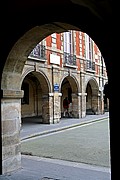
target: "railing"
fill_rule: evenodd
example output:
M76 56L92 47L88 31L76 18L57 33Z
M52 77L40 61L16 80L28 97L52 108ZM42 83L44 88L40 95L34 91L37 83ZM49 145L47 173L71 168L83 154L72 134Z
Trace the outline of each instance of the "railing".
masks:
M29 58L41 59L40 60L42 59L45 60L46 58L46 51L45 46L38 44L37 45L32 51L29 56Z
M74 55L67 53L64 52L64 64L67 65L65 64L72 66L76 66L76 55Z
M86 63L86 70L91 71L95 71L95 62L90 61L92 60L87 60Z

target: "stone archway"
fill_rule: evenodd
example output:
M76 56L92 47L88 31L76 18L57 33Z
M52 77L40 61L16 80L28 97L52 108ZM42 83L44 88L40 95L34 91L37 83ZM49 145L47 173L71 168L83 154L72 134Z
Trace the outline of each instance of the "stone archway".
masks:
M74 117L79 118L80 116L80 111L81 113L80 106L80 97L78 96L79 92L78 94L79 90L79 84L76 79L76 78L69 75L65 77L64 78L61 83L61 87L60 90L62 95L61 100L61 111L63 116L63 101L65 97L68 97L69 102L72 103L72 117L76 118Z
M99 100L99 90L97 82L93 79L91 79L87 82L86 91L86 114L99 114L100 108L100 104L98 104L102 101Z
M2 131L3 139L2 137L3 150L1 156L3 160L3 166L1 166L1 173L5 173L13 171L18 169L21 165L21 157L20 150L19 133L21 116L19 111L20 107L20 102L23 95L21 90L20 81L22 71L28 55L35 45L45 37L52 33L57 32L62 32L71 29L80 30L86 32L95 41L103 55L108 73L108 78L112 78L111 64L112 58L112 42L111 15L112 17L111 8L111 3L105 0L103 4L99 1L93 3L93 1L77 1L59 1L55 2L54 0L50 1L39 1L17 1L7 2L4 9L3 6L3 12L7 14L4 18L4 21L0 23L2 27L1 38L1 59L0 63L1 73L1 111ZM40 9L47 9L48 6L50 11L46 12L50 15L45 17ZM7 116L5 112L11 113L11 119ZM62 13L58 13L57 7L62 10ZM5 106L7 102L11 106ZM15 127L12 131L11 127ZM12 139L13 144L10 143ZM74 11L76 13L70 13ZM111 101L110 105L112 105Z
M55 31L58 32L64 31L64 28L79 30L79 29L73 26L66 24L61 23L56 24L48 24L40 27L36 27L27 32L24 36L17 41L10 52L8 56L3 70L2 77L2 81L1 83L3 94L2 100L2 117L1 117L4 129L6 128L8 123L9 123L9 119L10 120L11 125L13 123L12 127L14 127L14 124L16 124L16 120L18 121L17 124L17 128L16 126L12 133L11 130L7 129L4 131L3 136L3 140L7 133L10 132L12 136L7 138L10 140L6 141L9 143L5 147L3 146L4 151L6 154L6 160L3 159L4 166L3 169L3 173L10 172L14 170L19 169L21 165L21 154L19 146L20 146L19 134L20 130L21 120L21 115L19 109L21 109L21 99L23 96L23 94L21 90L21 85L20 83L23 69L28 56L31 51L39 41L43 39L44 36L47 36ZM82 116L81 115L80 109L76 109L77 113L73 113L78 117ZM10 115L8 119L7 115L6 117L4 112L8 112L7 109L12 108L12 110L10 109L9 113ZM10 149L12 152L15 151L16 154L13 154L10 158L9 156L10 152L9 154ZM11 150L11 139L17 141L12 145L13 147ZM79 106L75 106L80 107L79 102L81 101L76 98L76 103L73 104L78 104ZM6 106L8 101L10 107ZM44 100L45 99L49 97L44 96ZM19 110L18 111L17 110L15 114L15 109ZM12 164L9 167L8 164ZM59 28L58 24L61 26ZM38 35L41 33L41 36ZM14 150L18 149L18 151ZM4 158L4 153L3 156Z
M37 116L41 117L40 121L38 122L46 123L48 122L49 124L49 119L46 119L46 117L50 117L50 109L49 105L50 101L49 95L50 91L50 83L45 75L43 76L44 75L40 72L37 72L33 71L26 75L22 83L22 90L24 90L24 96L21 101L22 105L21 106L21 114L22 118L25 117L30 117ZM47 102L47 106L44 108L42 107L45 106L44 103L46 104ZM48 111L43 111L43 109L46 109ZM46 97L46 103L45 100L45 95ZM45 115L48 114L48 116Z

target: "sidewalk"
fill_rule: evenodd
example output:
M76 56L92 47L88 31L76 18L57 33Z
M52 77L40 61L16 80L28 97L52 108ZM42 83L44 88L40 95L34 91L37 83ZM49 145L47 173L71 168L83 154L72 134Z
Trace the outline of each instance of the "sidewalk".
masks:
M100 115L87 115L86 117L78 119L70 118L62 118L59 123L53 124L41 124L39 123L39 119L37 118L27 118L24 120L28 119L27 120L25 124L24 122L21 128L21 135L20 133L21 140L23 140L37 136L43 135L45 134L52 133L58 131L64 130L70 128L81 125L81 124L88 123L99 120L104 119L108 117L109 117L109 112L105 112L104 114Z

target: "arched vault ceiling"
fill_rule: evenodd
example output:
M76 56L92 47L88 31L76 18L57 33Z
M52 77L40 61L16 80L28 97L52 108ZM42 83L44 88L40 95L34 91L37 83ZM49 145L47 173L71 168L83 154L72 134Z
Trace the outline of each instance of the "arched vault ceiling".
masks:
M25 1L19 0L6 1L2 6L3 18L1 22L1 59L0 63L1 71L2 73L7 58L14 45L19 41L17 40L22 40L25 34L35 27L40 27L46 24L52 24L49 27L50 29L48 34L54 32L60 32L75 28L87 33L95 42L98 46L105 60L107 70L109 71L109 66L111 65L110 61L110 57L112 57L112 38L111 40L112 34L111 22L112 14L112 5L110 0L56 0L30 0L32 1L26 0ZM19 56L17 60L22 66L18 66L12 57L12 63L11 68L14 67L14 71L20 67L20 71L22 70L24 63ZM29 49L25 53L31 51L34 44L38 42L37 35L34 31L33 35L35 40L31 38L31 43ZM17 54L21 49L21 47L26 50L25 44L21 44L15 53ZM39 33L42 39L46 37L47 34L44 34L45 30ZM26 44L28 43L29 38L30 37L26 36ZM68 25L70 23L71 27ZM51 29L50 27L54 27ZM58 10L59 7L59 12Z
M109 15L111 16L112 9L111 8L111 2L112 4L111 0L96 0L98 1L94 0L90 1L91 0L71 0L73 3L81 6L88 7L86 8L90 9L91 12L100 18L104 17L108 18L108 16ZM106 10L107 12L106 14ZM108 13L108 14L107 16L107 13Z

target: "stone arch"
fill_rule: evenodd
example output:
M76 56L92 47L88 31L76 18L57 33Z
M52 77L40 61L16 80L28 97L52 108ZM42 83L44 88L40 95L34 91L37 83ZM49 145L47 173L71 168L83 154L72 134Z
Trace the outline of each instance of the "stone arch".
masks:
M61 92L61 88L63 80L66 78L67 78L70 83L74 93L78 93L79 91L79 85L78 81L74 75L65 75L61 78L59 91ZM72 85L73 83L74 87Z
M42 79L43 82L44 80L44 86L42 88L45 86L46 87L45 90L48 89L48 90L47 94L48 93L52 92L52 87L51 83L46 75L42 70L36 71L34 71L32 67L31 69L29 68L22 74L21 79L21 85L22 83L22 82L25 77L26 76L30 73L32 73L36 76L39 81Z
M92 78L88 78L85 86L85 91L89 82L92 87L93 91L94 94L98 94L99 88L98 84L95 78L93 76Z
M39 122L43 122L43 124L46 120L44 119L44 115L42 109L43 111L43 105L45 101L43 97L46 96L46 102L47 100L49 105L49 94L51 92L50 89L51 89L49 80L48 79L44 73L39 71L39 72L34 71L30 71L29 74L27 70L26 72L26 76L24 72L24 78L22 81L22 86L23 84L26 88L24 88L25 93L27 90L27 87L25 86L26 82L29 86L29 90L28 93L24 94L28 97L25 98L29 100L28 103L22 101L21 108L22 117L26 117L37 116L41 117ZM49 106L48 107L48 114L49 112ZM24 99L23 97L22 99Z
M86 114L98 114L99 108L99 87L96 80L94 78L90 78L87 80L86 89L85 87L86 91Z
M62 77L62 79L60 83L60 91L62 95L61 100L61 107L62 117L63 115L63 110L64 112L63 105L63 101L65 97L68 97L69 102L71 103L70 105L71 111L70 109L71 113L71 117L79 117L80 115L79 113L80 109L79 109L80 107L78 94L79 90L79 85L78 81L75 76L71 75L64 75L66 76Z
M112 43L111 36L112 38L111 19L112 14L111 11L112 7L111 5L111 1L95 1L89 1L80 0L79 2L74 0L70 1L48 1L44 0L40 1L35 0L35 1L21 1L17 1L7 2L5 8L3 6L3 12L7 14L4 18L3 24L1 21L2 30L1 45L1 70L1 74L2 83L1 81L2 97L2 102L8 100L11 102L11 98L16 98L16 107L13 108L19 107L20 101L22 94L20 90L20 78L25 63L27 59L27 56L29 53L38 42L38 36L40 41L45 37L53 32L61 32L65 31L69 29L74 29L83 31L87 33L96 43L102 53L105 60L107 71L108 69L108 78L112 78L111 68L112 52ZM10 172L19 168L21 164L20 155L21 154L17 151L14 152L18 153L10 157L6 155L6 162L4 158L3 161L4 166L2 170L2 173ZM7 108L3 102L1 121L3 121L3 126L5 126L4 122L8 119L4 119L3 113ZM43 12L39 9L48 9L49 16L43 16ZM14 150L19 149L19 139L16 145L15 143ZM17 133L15 138L14 133L12 135L12 140L16 139L19 133ZM5 149L7 154L12 154L8 152L9 146ZM58 8L62 9L62 13L58 13ZM62 23L55 23L49 24L49 22L64 22ZM70 26L65 24L67 23L71 24ZM13 115L19 118L17 114ZM15 119L13 116L10 120ZM17 22L16 20L15 16L17 17ZM7 30L9 25L9 31ZM10 143L8 140L8 146ZM12 163L16 161L16 164ZM14 166L8 166L8 164ZM79 21L77 20L79 16ZM47 22L48 24L44 26ZM17 130L19 131L19 126Z
M24 34L14 45L10 51L3 69L1 85L2 89L20 89L20 83L19 85L21 75L26 61L28 56L32 50L36 45L39 42L49 35L55 32L61 32L65 31L64 28L58 26L53 24L48 24L41 26L37 26L33 28ZM72 29L77 29L76 27L72 28L74 27L71 25L66 25L66 27ZM17 51L17 55L16 53Z
M82 0L78 1L74 0L70 1L69 0L65 1L59 1L55 2L54 0L50 1L40 1L36 0L35 3L33 0L29 3L17 1L17 3L13 2L9 3L10 2L6 3L5 10L4 12L6 12L10 15L6 17L5 22L10 22L11 23L9 27L9 33L8 31L8 27L7 23L4 24L4 30L3 34L6 35L2 40L3 40L3 48L6 46L4 46L9 40L8 48L5 54L3 52L2 56L2 60L8 56L8 52L10 51L11 47L13 47L14 43L28 31L34 27L39 26L40 26L47 23L48 22L62 22L72 24L77 27L78 27L83 31L90 35L94 41L98 44L101 46L100 47L102 54L109 57L109 53L106 52L110 52L109 47L110 49L110 40L109 36L111 32L110 30L112 13L111 1L104 0L104 3L100 1L94 1L94 3L90 1L86 1ZM42 13L41 8L48 8L48 11L49 17L46 16L45 15L43 19ZM62 9L62 13L58 13L58 7ZM63 31L68 29L69 28L63 27L62 29ZM17 16L17 21L15 20L14 16ZM19 32L16 33L16 29L19 29ZM104 41L104 38L108 40L109 41ZM104 49L102 44L104 44L105 49ZM60 24L58 24L58 25L60 29ZM41 16L42 18L38 18ZM79 16L79 20L78 22L78 18ZM104 27L104 31L103 29L102 27ZM74 13L70 13L73 12L74 10ZM3 50L5 49L0 49Z

